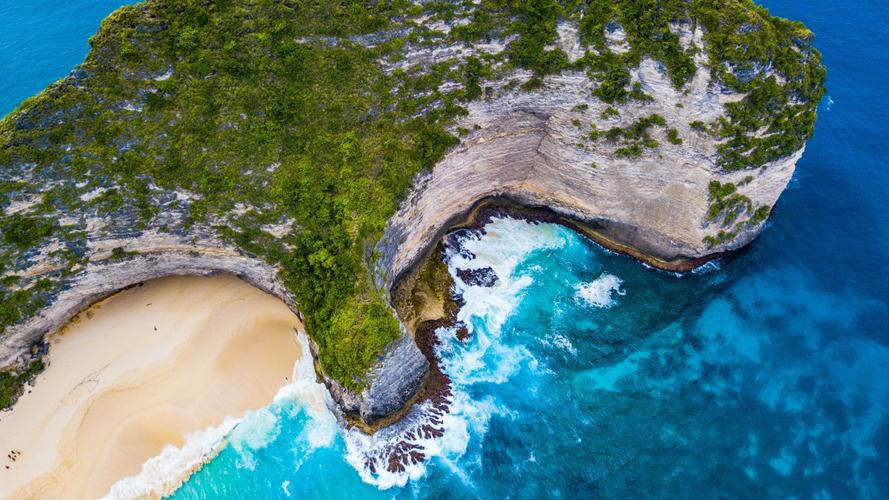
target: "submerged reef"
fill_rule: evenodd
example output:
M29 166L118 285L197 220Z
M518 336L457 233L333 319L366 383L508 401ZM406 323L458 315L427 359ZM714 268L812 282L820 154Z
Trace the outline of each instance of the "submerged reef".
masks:
M751 241L762 229L812 133L826 74L809 30L744 0L392 2L202 1L150 0L118 10L101 24L86 61L65 78L24 103L0 123L0 357L3 403L8 405L43 353L34 346L90 303L138 282L172 274L232 273L287 302L305 321L319 371L344 413L369 425L389 421L432 380L429 361L413 336L422 323L448 317L450 279L435 251L447 231L470 222L487 206L538 208L610 248L664 269L684 271ZM478 281L497 279L479 272Z

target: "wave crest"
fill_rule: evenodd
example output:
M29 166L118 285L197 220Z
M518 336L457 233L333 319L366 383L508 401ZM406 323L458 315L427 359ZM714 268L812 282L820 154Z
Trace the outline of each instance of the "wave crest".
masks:
M626 292L620 288L622 281L618 277L608 273L603 273L600 277L593 281L588 283L582 283L575 286L576 296L588 304L598 308L607 308L613 306L616 302L613 297L614 293L620 296L625 295Z

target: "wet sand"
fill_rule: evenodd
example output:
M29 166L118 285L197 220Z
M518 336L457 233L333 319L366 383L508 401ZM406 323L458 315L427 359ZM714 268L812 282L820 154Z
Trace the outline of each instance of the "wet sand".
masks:
M50 338L49 365L11 410L0 415L0 498L94 498L104 496L119 479L138 474L146 460L160 454L166 445L183 446L191 433L222 425L226 416L239 417L250 410L267 406L292 372L301 352L294 331L303 329L295 315L279 300L231 276L172 277L155 280L120 293L95 305ZM13 450L20 452L14 462L6 455Z

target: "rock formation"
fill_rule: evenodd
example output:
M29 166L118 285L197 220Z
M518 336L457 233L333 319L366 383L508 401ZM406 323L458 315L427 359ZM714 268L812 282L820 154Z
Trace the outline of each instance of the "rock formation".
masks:
M417 288L418 273L448 230L466 222L478 206L491 200L547 209L602 244L664 269L683 271L749 242L762 231L765 219L787 185L802 154L823 79L819 56L810 46L811 34L744 4L758 24L735 31L745 34L768 28L800 34L781 47L815 69L809 97L793 94L784 107L798 107L802 129L783 134L784 121L743 132L737 105L755 93L779 90L800 81L757 59L739 67L730 57L720 65L710 55L705 25L686 18L672 19L659 37L677 41L673 51L693 66L685 75L637 47L638 30L625 30L617 15L603 26L598 44L580 35L590 27L575 13L544 22L555 35L539 52L556 56L557 67L521 62L516 45L526 34L497 31L470 41L451 32L474 26L473 9L463 5L457 14L410 14L383 31L341 37L310 31L287 41L325 55L353 51L364 58L343 62L399 86L387 97L359 86L355 95L375 95L361 116L352 116L346 106L325 103L324 111L362 125L386 113L374 99L394 108L402 93L417 101L416 109L402 110L388 126L405 126L406 142L419 141L423 119L460 140L441 154L416 153L435 162L403 182L412 185L395 207L374 209L373 214L387 213L388 221L368 231L343 223L350 251L322 243L294 265L285 257L314 242L297 240L301 233L327 237L326 227L314 228L299 212L315 193L287 198L289 189L299 189L303 178L283 171L304 164L289 158L243 167L256 151L237 151L246 157L214 159L203 179L183 181L162 177L182 166L164 155L170 145L146 146L148 140L191 136L176 129L185 112L159 101L173 98L180 73L205 71L204 62L157 58L156 69L133 68L124 37L149 48L186 15L159 0L142 7L126 8L102 29L88 64L4 121L0 200L6 237L0 246L0 269L10 310L0 337L0 368L27 362L30 347L92 302L141 281L173 274L234 273L300 311L300 297L319 301L312 311L336 322L340 311L324 310L326 287L293 289L294 283L315 278L293 274L307 266L324 277L352 252L363 257L357 274L371 276L378 290L358 287L337 304L357 302L355 317L366 319L379 289L389 297L421 294L419 302L440 302L440 283ZM388 301L402 321L399 335L378 353L369 371L335 379L319 371L344 412L372 424L396 413L417 394L430 364L412 337L418 323L445 314L406 310L401 299ZM54 133L57 127L79 122L85 105L67 103L87 89L91 105L105 107L121 135L108 138L79 130ZM253 118L230 112L207 135L247 128L275 113L264 109ZM330 183L315 213L351 203ZM323 126L344 138L338 157L348 157L356 140L335 123ZM238 178L223 196L213 189L230 162ZM617 86L618 97L603 92L608 76L626 66L627 78ZM203 158L209 146L190 140L178 149ZM153 162L143 172L120 160L138 149L138 161ZM240 197L256 185L271 192L268 200ZM322 361L332 347L316 338L315 355ZM170 126L137 131L133 120ZM93 167L68 179L69 172L83 170L74 153ZM110 152L97 153L89 148L100 141ZM373 151L386 158L385 147L372 143ZM54 150L49 160L34 151ZM357 191L376 188L371 181Z

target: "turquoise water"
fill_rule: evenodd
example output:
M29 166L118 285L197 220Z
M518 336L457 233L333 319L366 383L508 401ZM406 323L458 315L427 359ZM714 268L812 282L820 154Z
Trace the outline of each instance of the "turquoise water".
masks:
M101 20L118 7L134 2L121 0L1 0L0 4L0 115L5 115L16 107L21 101L38 93L49 84L65 76L84 59L89 48L88 40L97 30Z
M408 437L431 459L395 474L367 467L367 458L386 448L392 436L367 437L338 430L328 412L316 411L320 388L309 383L241 423L222 452L175 493L176 498L575 497L718 497L889 498L889 210L888 143L883 134L889 119L889 5L879 2L763 1L776 14L804 21L815 33L829 70L829 96L822 105L815 135L763 235L742 252L696 273L680 276L650 270L629 259L609 253L560 226L499 219L488 225L486 235L461 234L464 253L449 253L450 270L491 267L499 278L493 289L458 284L467 302L459 314L472 333L469 342L457 340L454 331L441 331L443 367L453 380L452 412L436 424L445 429L443 438ZM4 111L51 80L63 76L86 51L85 38L116 2L31 2L0 5L0 63ZM411 415L406 426L426 424L420 410ZM35 74L31 62L46 57L53 61ZM79 15L55 16L57 9L74 9ZM41 29L45 36L32 36L29 26Z

